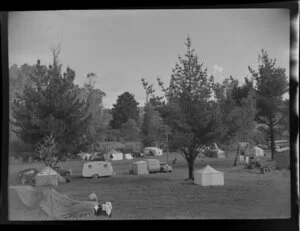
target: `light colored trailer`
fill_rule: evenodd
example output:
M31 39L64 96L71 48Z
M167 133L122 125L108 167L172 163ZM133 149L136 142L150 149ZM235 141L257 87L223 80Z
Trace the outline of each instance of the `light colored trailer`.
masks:
M89 162L85 162L83 165L82 172L82 176L85 177L91 177L96 178L105 176L109 176L113 175L113 170L112 166L110 162L102 161L91 161Z

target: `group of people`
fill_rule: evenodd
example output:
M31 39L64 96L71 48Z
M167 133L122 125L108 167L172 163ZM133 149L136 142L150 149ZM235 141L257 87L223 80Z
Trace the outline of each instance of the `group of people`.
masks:
M96 206L95 204L95 209L94 214L97 216L105 216L112 217L112 206L111 202L99 203L98 203L98 199L95 193L91 193L88 197L89 202L90 201L94 201L97 202Z

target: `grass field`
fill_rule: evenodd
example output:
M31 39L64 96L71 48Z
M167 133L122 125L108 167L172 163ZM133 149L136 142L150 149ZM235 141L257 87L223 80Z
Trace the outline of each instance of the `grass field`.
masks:
M285 170L269 172L262 174L258 171L249 171L242 165L232 167L235 153L231 153L227 159L197 159L194 169L199 169L208 164L212 167L224 173L225 185L214 187L203 187L195 185L189 181L184 181L188 175L187 165L179 154L174 153L169 155L169 165L176 155L178 161L173 167L173 173L159 173L141 176L129 175L128 171L131 163L137 160L129 160L113 161L112 164L116 175L109 177L94 179L81 178L82 161L69 161L60 163L64 168L72 168L73 175L69 177L72 183L62 184L55 187L57 191L77 200L85 200L90 193L95 192L101 202L110 201L113 206L113 219L249 219L257 219L290 218L290 172ZM11 164L9 168L9 185L18 184L16 180L16 171L30 167L43 168L42 164L35 163L30 165ZM11 211L11 219L39 219L27 213L27 218L21 211ZM167 155L158 158L162 161L167 161Z

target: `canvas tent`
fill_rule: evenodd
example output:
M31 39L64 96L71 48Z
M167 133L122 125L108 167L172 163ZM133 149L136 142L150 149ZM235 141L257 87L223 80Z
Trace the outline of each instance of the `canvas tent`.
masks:
M225 185L224 184L224 176L223 172L217 171L208 165L202 169L198 170L194 172L194 184L204 186Z
M46 167L40 171L35 177L36 186L43 186L52 185L57 186L59 182L60 183L66 183L67 181L57 172L50 167Z
M129 160L133 159L132 155L129 153L125 154L124 155L124 159Z
M76 154L82 158L82 160L86 160L84 159L89 160L90 160L93 155L94 154L86 153L85 153Z
M61 220L67 219L78 218L82 216L93 216L97 202L87 201L78 201L71 199L65 195L59 193L53 189L42 190L38 190L30 186L10 186L9 189L8 201L9 203L9 211L16 211L30 214L35 213L40 217L40 219L46 220L50 219ZM10 212L9 217L13 220L16 212Z
M123 160L123 153L119 152L115 150L112 150L107 153L109 155L110 159L114 161L117 160Z
M257 157L263 157L264 155L264 150L258 147L259 146L254 146L254 147L250 149L249 154L250 152L250 156Z
M132 163L131 167L132 173L138 175L142 175L149 174L148 169L148 165L146 161L140 161Z
M155 156L161 156L163 154L163 150L156 147L147 147L145 148L144 148L143 152L145 155L149 155L153 154Z

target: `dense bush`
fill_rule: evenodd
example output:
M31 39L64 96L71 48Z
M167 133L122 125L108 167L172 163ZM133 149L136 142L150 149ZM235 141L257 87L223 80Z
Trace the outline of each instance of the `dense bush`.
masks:
M124 153L142 152L143 148L143 144L140 142L128 142L124 143L118 142L103 142L97 141L90 145L87 152L91 153L94 152L101 154L104 154L112 150L116 150L121 152Z
M119 142L94 142L96 143L92 144L93 148L92 148L94 153L95 152L103 153L103 154L111 150L116 149L114 150L119 150L123 148L124 148L124 144L123 144ZM92 150L91 151L92 153Z
M124 153L131 153L142 152L143 150L143 144L140 142L128 142L124 144L124 146L121 151Z
M236 150L236 143L232 144L218 144L218 147L224 151L231 151Z

